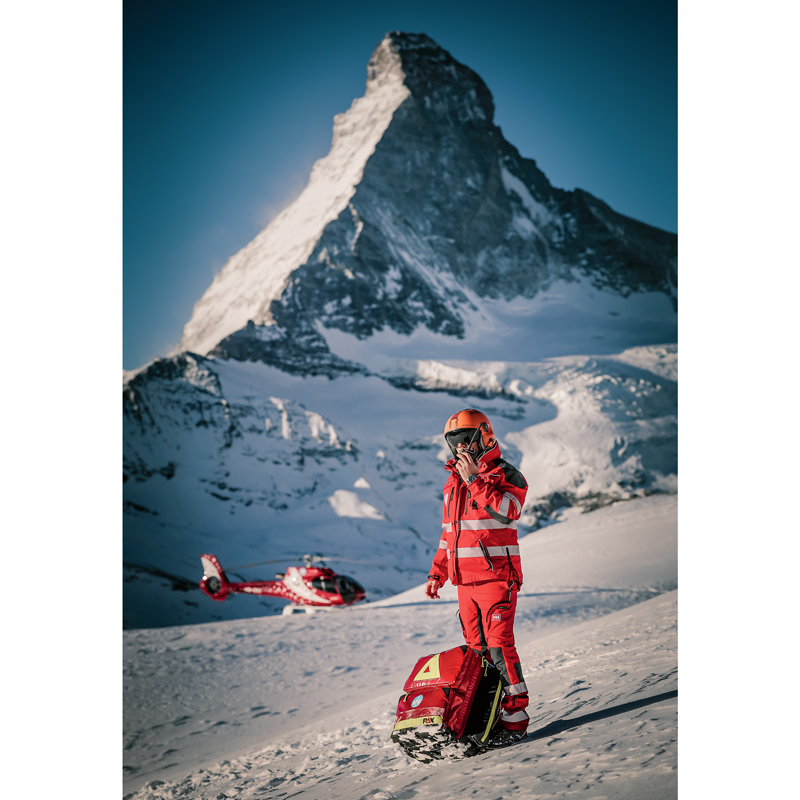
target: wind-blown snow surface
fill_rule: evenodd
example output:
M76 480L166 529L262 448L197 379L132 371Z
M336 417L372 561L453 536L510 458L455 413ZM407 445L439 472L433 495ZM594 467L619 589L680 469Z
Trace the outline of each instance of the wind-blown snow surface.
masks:
M517 644L531 697L529 739L511 748L460 761L422 765L408 758L388 739L403 681L418 657L461 643L454 588L447 586L440 601L425 601L421 586L380 602L343 610L124 632L124 794L138 800L189 798L289 798L360 800L493 798L674 798L677 794L677 496L657 495L615 504L586 514L571 508L556 523L521 539L525 583L519 599L516 628Z

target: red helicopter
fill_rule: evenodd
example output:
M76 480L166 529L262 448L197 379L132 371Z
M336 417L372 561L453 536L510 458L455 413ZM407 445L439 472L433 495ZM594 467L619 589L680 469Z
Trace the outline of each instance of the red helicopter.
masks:
M326 566L314 566L314 562L327 560L319 556L303 555L304 566L287 568L285 573L277 573L275 580L229 582L217 557L212 554L201 554L201 560L205 572L199 584L202 591L214 600L223 601L229 594L236 593L277 596L289 600L292 604L285 607L282 613L286 615L298 610L312 611L319 608L328 608L336 606L349 606L362 600L367 596L364 588L350 577L338 574ZM262 564L277 562L258 562Z

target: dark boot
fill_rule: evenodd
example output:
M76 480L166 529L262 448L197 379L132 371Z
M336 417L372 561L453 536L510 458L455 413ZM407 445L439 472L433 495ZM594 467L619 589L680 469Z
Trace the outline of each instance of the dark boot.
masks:
M492 734L485 746L490 749L495 749L509 746L525 739L527 735L526 730L513 730L502 727L497 727Z

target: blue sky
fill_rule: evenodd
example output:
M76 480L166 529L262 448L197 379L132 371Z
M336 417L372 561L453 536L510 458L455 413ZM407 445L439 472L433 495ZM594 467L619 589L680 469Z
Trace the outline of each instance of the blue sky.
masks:
M230 0L226 3L178 0L126 0L123 9L123 367L132 370L175 346L195 304L226 260L254 237L304 187L313 162L329 152L333 115L345 111L364 91L368 57L387 30L423 31L484 79L495 99L495 121L523 156L535 159L554 187L589 190L621 213L677 233L677 2L634 2L486 2L320 3L282 3Z

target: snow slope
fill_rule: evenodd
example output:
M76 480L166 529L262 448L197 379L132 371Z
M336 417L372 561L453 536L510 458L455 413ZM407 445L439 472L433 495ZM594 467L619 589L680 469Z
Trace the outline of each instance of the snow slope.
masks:
M615 504L586 514L569 508L558 522L520 540L525 580L519 600L516 639L531 697L529 739L515 747L464 761L423 765L410 760L388 740L400 687L417 658L461 642L454 590L448 584L440 601L425 601L421 586L378 602L344 610L124 632L124 795L141 800L184 798L327 798L387 800L394 798L537 798L542 797L673 798L677 792L677 496L656 495Z

